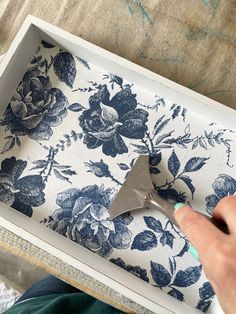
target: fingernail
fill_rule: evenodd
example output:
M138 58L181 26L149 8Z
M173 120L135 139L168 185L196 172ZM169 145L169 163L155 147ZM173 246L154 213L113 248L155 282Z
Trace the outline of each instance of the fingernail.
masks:
M189 253L197 260L199 260L199 256L197 250L192 246L190 246L188 250Z
M182 207L186 205L185 204L178 202L180 203L176 203L174 206L175 210L176 211Z

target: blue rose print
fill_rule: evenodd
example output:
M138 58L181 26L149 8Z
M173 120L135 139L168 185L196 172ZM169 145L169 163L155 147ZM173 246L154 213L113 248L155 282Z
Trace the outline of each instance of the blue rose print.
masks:
M212 213L214 209L217 204L223 197L235 194L236 192L236 180L232 177L228 175L224 174L220 174L215 180L212 186L215 193L210 195L205 198L206 202L206 209L209 214L213 214Z
M124 249L128 248L131 242L132 234L127 226L132 222L133 217L128 214L120 216L112 220L109 219L109 215L107 210L111 201L111 195L112 189L104 189L104 186L99 187L96 185L90 185L80 189L74 188L68 189L58 194L57 197L56 202L59 207L47 221L47 225L52 229L67 237L102 256L107 256L112 252L113 248L120 249Z
M3 121L8 127L12 133L18 136L26 135L35 140L47 140L52 136L53 132L51 127L57 126L61 123L63 118L67 115L67 110L68 102L61 90L52 87L49 77L41 74L40 70L38 66L34 66L28 69L17 89L17 93L12 98L5 111L3 117Z
M45 201L43 189L45 188L45 184L42 181L42 177L38 175L34 175L22 176L22 174L27 165L27 162L20 159L16 160L17 159L14 157L4 159L1 164L0 175L0 201L10 206L26 215L31 217L33 212L32 206L36 207L42 205Z
M79 118L80 125L85 133L84 142L90 150L102 146L102 150L104 154L114 157L118 154L128 153L128 149L122 137L122 136L133 139L142 139L147 130L147 126L146 124L148 115L147 111L141 109L137 109L137 105L136 94L132 94L131 89L127 87L121 90L110 99L110 94L106 85L102 85L100 90L89 98L89 109L83 111L82 115Z

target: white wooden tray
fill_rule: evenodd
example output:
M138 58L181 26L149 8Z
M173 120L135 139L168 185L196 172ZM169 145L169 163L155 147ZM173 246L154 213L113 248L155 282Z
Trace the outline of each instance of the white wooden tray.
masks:
M150 154L150 171L159 194L166 198L176 201L188 202L196 208L210 213L221 197L236 192L235 170L233 162L235 158L235 111L166 79L29 15L0 65L0 106L1 110L0 145L1 153L0 200L7 205L0 208L1 217L0 224L24 238L81 270L156 313L197 313L196 308L206 310L213 300L213 294L200 265L187 253L188 241L160 213L140 211L110 221L106 211L138 154Z

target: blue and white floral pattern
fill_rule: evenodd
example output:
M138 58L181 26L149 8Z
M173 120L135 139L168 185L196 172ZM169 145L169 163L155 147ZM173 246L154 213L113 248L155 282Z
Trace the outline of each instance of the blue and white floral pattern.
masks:
M32 216L32 206L37 207L41 205L45 202L45 196L43 191L45 187L41 175L32 175L22 176L23 172L27 166L27 161L19 159L18 160L14 157L4 159L1 163L0 176L0 201L8 205L30 217Z
M105 190L103 186L99 187L96 185L89 185L80 190L75 188L69 189L62 192L57 195L56 203L59 207L47 221L43 221L52 229L66 236L70 239L97 253L102 256L109 256L113 248L122 249L128 248L131 242L132 237L132 233L127 227L133 220L132 216L126 214L111 220L109 219L109 215L107 210L110 204L110 200L112 189L109 188Z
M114 157L118 154L123 154L128 152L128 149L122 137L122 136L134 139L142 139L147 129L147 125L146 125L148 114L144 109L137 109L137 104L136 95L132 93L131 89L128 86L122 89L110 99L110 94L106 85L97 87L100 90L89 98L89 109L83 111L83 112L79 119L81 127L84 133L84 137L83 141L89 149L94 149L102 145L102 152L106 155Z
M236 181L232 176L225 174L220 174L215 180L213 184L212 185L213 191L214 189L215 194L208 195L205 200L206 200L206 209L209 214L212 214L213 209L214 209L217 204L223 197L233 195L236 193Z
M236 194L235 151L235 130L224 128L212 120L200 117L187 109L187 104L178 104L156 91L150 92L116 75L108 73L88 62L79 56L75 56L49 43L42 41L0 120L1 155L0 182L0 200L8 205L40 222L51 229L80 244L170 295L203 311L207 310L214 296L212 288L207 281L201 265L188 254L189 243L177 227L158 212L142 210L125 214L112 220L108 217L108 209L117 192L127 176L139 154L150 154L150 171L157 193L172 202L185 202L202 211L211 214L214 207L224 196Z
M53 135L52 127L55 127L59 125L67 114L67 108L68 102L62 91L56 88L52 88L49 76L42 75L42 74L38 66L33 66L27 70L18 88L16 93L12 98L4 113L2 124L5 124L10 130L12 135L15 135L15 139L20 143L19 136L27 135L34 140L47 140Z

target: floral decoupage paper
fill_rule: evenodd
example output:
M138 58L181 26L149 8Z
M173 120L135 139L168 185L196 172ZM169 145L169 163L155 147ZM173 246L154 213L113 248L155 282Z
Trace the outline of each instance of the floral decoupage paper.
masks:
M109 220L108 209L115 195L121 186L139 154L150 154L150 171L157 192L164 198L177 202L185 202L202 211L211 214L214 207L222 197L236 193L236 179L233 154L235 150L235 131L219 124L211 117L200 117L189 111L186 104L180 104L168 99L168 95L160 95L158 90L150 92L125 80L125 72L123 78L108 72L47 42L42 41L0 120L1 155L0 172L0 200L10 206L90 250L170 295L203 311L207 310L214 296L214 292L207 280L200 264L192 258L188 252L189 243L180 231L167 219L158 212L141 210L125 214L112 220Z

